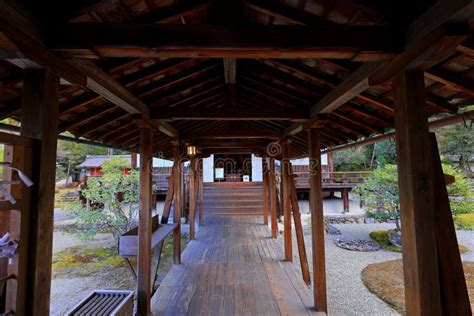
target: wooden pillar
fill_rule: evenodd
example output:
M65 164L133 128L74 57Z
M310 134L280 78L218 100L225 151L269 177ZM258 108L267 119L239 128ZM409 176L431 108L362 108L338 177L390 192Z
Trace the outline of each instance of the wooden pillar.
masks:
M350 209L349 204L350 206L349 195L349 190L347 189L342 189L341 193L343 202L343 209L344 213L348 213Z
M263 202L262 200L263 206L263 221L264 225L268 225L268 206L269 180L268 167L267 163L266 158L263 158L262 161L263 183L262 188L263 186Z
M287 141L284 141L282 145L281 175L282 185L282 202L284 221L284 243L285 261L292 261L292 251L291 218L291 194L290 185L289 181L293 181L290 177L291 170L290 172L289 151L289 145Z
M334 176L334 163L333 152L331 151L327 153L328 171L329 181L332 182L333 182ZM334 191L330 191L330 198L334 198Z
M403 264L404 268L406 309L407 315L440 315L441 311L436 238L435 233L435 211L433 204L432 185L433 181L431 152L427 118L424 79L423 70L413 70L402 73L393 80L395 108L395 120L398 168L398 180L399 184L403 251Z
M150 127L140 127L140 167L139 178L140 202L138 232L138 238L139 242L138 251L138 269L137 292L137 311L138 315L150 315L150 305L152 285L151 280L151 273L152 251L151 247L152 225L152 174L149 169L151 163L153 151L153 133Z
M271 223L271 234L272 238L276 238L277 236L277 218L276 191L275 168L275 158L271 157L272 158L266 158L270 161L268 161L269 170L268 174L269 178L269 193L270 203Z
M133 170L137 169L137 154L133 152L131 154L131 169Z
M309 129L308 139L309 143L309 156L311 169L310 170L310 194L311 202L312 244L314 291L314 304L317 311L327 312L326 276L325 265L325 253L324 230L323 195L321 165L321 143L320 130L316 128Z
M195 157L191 157L190 160L189 186L189 195L188 193L189 199L189 239L191 240L195 239L195 221L196 199L196 161Z
M180 150L179 141L175 140L173 144L174 146L174 165L175 171L173 175L174 176L173 183L174 187L173 204L173 222L177 224L177 228L173 232L173 260L175 265L181 263L181 231L182 197L182 173L183 173Z
M33 149L33 179L34 184L31 189L30 223L28 268L27 303L25 307L26 314L49 315L51 274L53 230L55 181L57 137L58 132L59 76L48 69L26 69L23 91L22 127L21 134L38 140Z
M200 158L199 161L198 175L199 199L199 226L203 226L204 224L204 214L203 203L204 195L203 197L204 192L203 185L203 158Z

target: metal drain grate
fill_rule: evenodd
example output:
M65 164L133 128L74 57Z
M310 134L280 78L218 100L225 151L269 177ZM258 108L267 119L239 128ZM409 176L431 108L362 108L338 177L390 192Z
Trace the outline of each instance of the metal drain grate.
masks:
M133 315L133 292L129 291L100 291L96 290L83 300L66 315L70 316L95 315L109 315L124 316Z

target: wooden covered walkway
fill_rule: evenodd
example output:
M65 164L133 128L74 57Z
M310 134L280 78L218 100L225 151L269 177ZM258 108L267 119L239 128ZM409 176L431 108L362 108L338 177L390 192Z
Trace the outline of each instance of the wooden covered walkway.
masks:
M220 217L206 217L205 226L201 227L196 239L189 243L182 256L182 264L174 265L169 273L152 299L152 314L167 315L238 315L242 314L257 315L325 315L315 311L311 290L305 285L295 264L284 261L283 245L278 239L272 239L270 231L263 223L262 216L224 216Z

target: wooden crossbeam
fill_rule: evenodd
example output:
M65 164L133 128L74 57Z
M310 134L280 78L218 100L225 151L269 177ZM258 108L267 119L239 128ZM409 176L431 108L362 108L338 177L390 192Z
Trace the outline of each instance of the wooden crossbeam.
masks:
M251 129L247 126L241 126L237 125L225 130L220 130L217 132L213 130L200 130L195 132L191 132L183 135L183 139L189 140L198 139L263 139L279 139L283 137L282 133L275 130L271 130Z
M0 6L2 9L0 16L0 31L15 45L17 49L10 47L1 47L9 53L2 57L7 60L12 60L15 65L23 65L27 68L49 67L60 75L70 83L86 85L86 77L76 69L46 49L43 43L43 37L39 30L40 29L35 21L34 16L28 12L21 4L20 1L4 0L0 0Z
M87 76L87 82L86 87L102 96L114 104L120 107L129 113L134 114L141 114L145 116L149 116L149 108L143 102L133 95L117 81L95 64L89 61L81 60L75 60L70 62L78 69Z
M264 106L266 107L242 108L228 107L213 109L208 109L205 111L197 111L193 109L185 109L161 108L152 110L152 116L154 119L165 120L306 120L309 114L303 109L290 109L280 108L273 106Z
M343 81L323 98L323 99L314 106L311 111L311 117L315 117L318 113L329 113L333 111L348 102L367 89L369 86L368 77L381 67L382 63L377 62L375 63L369 63L365 64L351 74Z
M207 140L203 140L199 141L195 141L191 143L197 146L200 148L244 148L251 147L249 148L257 147L261 148L266 146L268 143L268 141L257 141L259 142L245 140L243 141L237 141Z
M426 69L435 64L443 60L453 52L468 36L469 32L469 21L474 15L474 3L470 0L458 0L454 1L446 0L438 0L419 17L414 22L409 25L405 38L406 46L403 53L399 55L371 76L370 83L373 85L384 83L403 71L418 68ZM450 25L446 23L455 23L455 25Z
M391 58L401 47L400 36L395 30L385 27L376 27L335 25L314 27L294 25L262 26L239 25L238 27L221 25L178 25L144 24L72 23L59 29L52 37L50 48L64 55L73 56L99 53L103 57L198 57L239 58L337 58L352 59L356 56L365 60L385 60Z
M425 77L448 86L452 89L461 92L471 95L474 95L474 85L471 80L465 79L459 74L451 73L448 71L438 68L436 69L432 69L425 71Z
M55 56L43 45L41 36L37 30L39 29L31 15L27 10L16 3L8 0L2 0L0 3L4 10L0 16L0 30L20 49L22 54L24 54L34 62L42 66L48 66L70 82L86 87L123 109L129 113L142 115L146 118L149 117L149 108L139 99L131 93L122 85L95 64L91 62L82 60L75 60L68 63ZM153 124L161 131L171 137L177 137L177 130L166 123L154 122Z

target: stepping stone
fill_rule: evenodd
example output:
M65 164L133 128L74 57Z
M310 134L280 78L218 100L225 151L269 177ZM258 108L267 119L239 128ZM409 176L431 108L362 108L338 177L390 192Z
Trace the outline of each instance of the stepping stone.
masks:
M326 232L330 235L340 235L342 234L340 230L333 225L331 224L325 224L325 228Z
M353 251L370 252L379 250L381 248L379 244L378 243L374 241L364 240L349 240L339 239L339 238L334 241L336 245L337 246L341 248Z

